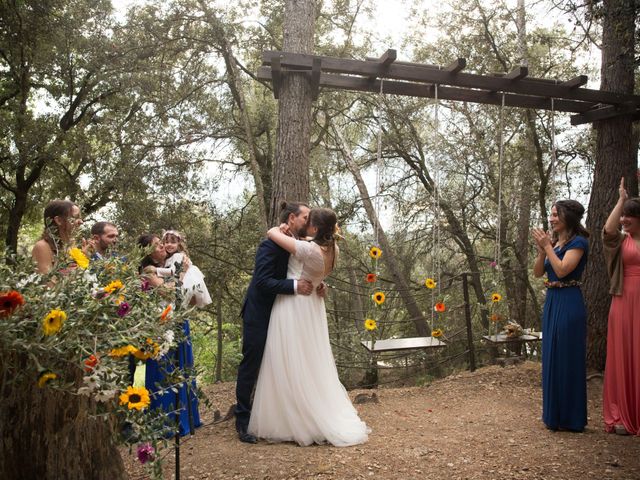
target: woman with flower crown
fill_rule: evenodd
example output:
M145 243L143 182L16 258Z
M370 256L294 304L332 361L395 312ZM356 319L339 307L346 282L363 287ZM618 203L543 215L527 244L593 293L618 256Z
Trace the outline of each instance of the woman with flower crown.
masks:
M44 212L44 230L40 240L36 242L32 250L32 257L36 264L36 269L38 273L45 274L50 272L54 264L57 257L68 249L73 240L73 235L77 227L83 223L80 214L80 208L75 204L68 200L52 200L46 206Z
M348 446L367 442L369 429L359 417L339 379L330 344L324 298L318 295L290 295L278 294L272 308L264 353L256 388L248 429L251 435L273 442L293 441L302 446L327 443L337 446ZM287 278L304 279L317 286L330 274L335 266L338 254L335 235L337 219L332 209L311 209L307 232L312 236L311 241L297 240L287 234L287 223L268 231L268 238L290 253Z
M542 370L543 412L542 419L548 429L582 432L587 422L586 373L586 308L580 286L580 279L587 262L589 234L580 223L585 208L578 202L573 200L559 200L552 205L550 221L552 232L551 237L541 229L533 229L532 233L538 252L533 271L537 278L546 273L548 277L543 319Z

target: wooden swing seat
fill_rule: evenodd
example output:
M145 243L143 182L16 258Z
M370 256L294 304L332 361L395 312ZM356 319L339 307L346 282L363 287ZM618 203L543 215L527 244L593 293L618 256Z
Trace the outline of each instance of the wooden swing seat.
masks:
M403 338L379 340L375 341L372 349L372 341L361 341L361 344L370 352L375 352L396 351L416 349L439 348L445 347L447 344L443 341L433 337L413 337L409 338Z

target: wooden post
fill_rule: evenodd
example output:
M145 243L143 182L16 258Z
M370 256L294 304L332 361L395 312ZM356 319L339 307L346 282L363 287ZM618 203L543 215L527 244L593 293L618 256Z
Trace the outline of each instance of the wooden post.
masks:
M476 370L475 353L473 339L472 324L471 319L470 302L468 280L467 272L462 275L463 287L463 293L465 305L465 315L467 331L468 354L469 364L469 368L472 372Z

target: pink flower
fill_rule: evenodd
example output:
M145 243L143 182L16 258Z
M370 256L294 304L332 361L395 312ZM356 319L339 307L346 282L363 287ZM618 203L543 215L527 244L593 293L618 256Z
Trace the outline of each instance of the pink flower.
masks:
M123 317L127 315L131 308L131 306L126 302L121 302L117 311L117 314L121 317Z
M149 443L145 443L138 446L137 453L137 457L141 464L144 464L155 459L155 450L153 446Z
M493 261L489 263L489 266L492 268L496 268L497 266L497 262L495 261Z
M144 291L148 291L150 288L150 284L148 280L144 279L142 279L141 284L141 290Z

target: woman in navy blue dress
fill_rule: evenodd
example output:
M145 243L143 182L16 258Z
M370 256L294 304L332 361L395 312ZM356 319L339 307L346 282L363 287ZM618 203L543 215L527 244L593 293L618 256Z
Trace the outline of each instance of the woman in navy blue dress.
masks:
M161 409L168 413L170 420L169 428L175 429L175 412L179 409L178 423L180 435L194 434L196 428L202 425L198 409L198 400L195 379L187 379L177 385L168 385L167 379L177 367L181 372L180 377L188 376L194 365L193 351L191 342L189 322L184 320L182 327L184 334L184 340L159 359L150 359L146 360L145 379L145 385L151 396L150 409ZM154 250L142 260L141 272L153 288L163 284L164 280L156 275L154 271L155 267L164 265L165 252L158 236L150 234L140 236L138 243L141 247L146 248L153 244Z
M580 223L585 209L579 202L572 200L560 200L553 205L550 218L552 236L539 229L533 229L532 233L538 252L534 267L534 276L539 277L546 273L548 277L543 319L542 356L543 420L548 429L582 432L587 422L586 365L586 309L580 286L580 279L587 262L588 252L588 233Z

